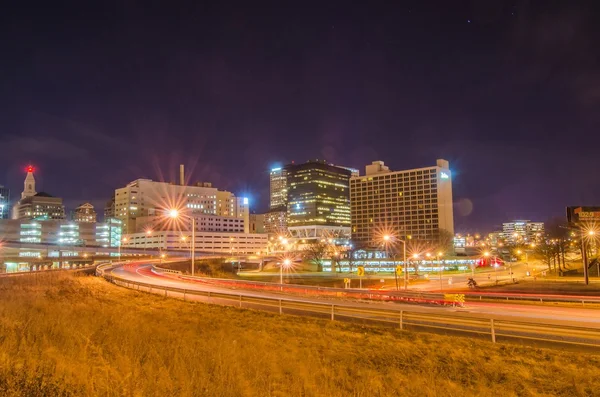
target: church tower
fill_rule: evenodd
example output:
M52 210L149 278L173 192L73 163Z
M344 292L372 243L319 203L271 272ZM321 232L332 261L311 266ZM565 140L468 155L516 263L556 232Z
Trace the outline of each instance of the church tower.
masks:
M21 195L21 199L22 199L36 195L35 184L35 179L33 174L34 170L33 166L29 165L26 170L27 170L27 174L24 183L24 189Z

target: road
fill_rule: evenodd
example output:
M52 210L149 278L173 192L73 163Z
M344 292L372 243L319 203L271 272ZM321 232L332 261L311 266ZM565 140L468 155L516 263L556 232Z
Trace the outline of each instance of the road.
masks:
M243 295L255 297L268 297L278 299L300 301L310 303L324 303L331 304L337 302L341 305L358 308L365 307L399 311L403 310L421 313L434 313L467 317L492 318L496 320L517 321L535 324L539 323L576 326L600 329L600 312L594 309L527 305L511 303L469 302L465 308L446 307L390 302L385 303L373 302L368 303L342 299L311 297L301 297L265 291L245 290ZM143 263L131 263L114 269L110 271L112 275L131 281L147 283L160 287L184 288L190 290L232 293L231 289L214 285L210 285L194 280L183 280L174 274L160 274L153 272L151 264Z

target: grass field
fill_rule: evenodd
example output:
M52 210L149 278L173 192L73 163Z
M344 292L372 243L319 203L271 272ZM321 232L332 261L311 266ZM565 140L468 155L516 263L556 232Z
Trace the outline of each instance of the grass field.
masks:
M600 394L600 356L585 354L493 344L478 340L397 331L200 304L159 297L117 287L97 278L54 273L35 277L0 278L0 396L66 396L70 395L143 396L510 396L591 396Z

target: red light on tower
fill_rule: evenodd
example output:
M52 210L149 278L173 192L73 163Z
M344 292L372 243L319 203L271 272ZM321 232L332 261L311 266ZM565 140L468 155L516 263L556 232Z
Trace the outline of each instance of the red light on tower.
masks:
M34 171L34 167L31 165L29 165L26 170L29 173L33 173Z

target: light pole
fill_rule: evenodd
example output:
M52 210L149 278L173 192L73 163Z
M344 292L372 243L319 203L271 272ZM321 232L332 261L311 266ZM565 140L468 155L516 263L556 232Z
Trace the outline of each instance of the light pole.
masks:
M404 290L407 290L408 280L408 274L406 250L406 241L402 239L396 238L388 234L387 234L383 236L384 244L385 242L387 246L387 242L397 241L403 244L403 258L404 278L403 276L404 282ZM396 275L396 281L397 287L398 289L397 275L397 271L395 271ZM387 248L386 251L387 253Z
M439 268L440 278L440 291L444 290L443 289L443 283L442 279L443 275L443 266L441 262L440 263L440 258L443 254L442 252L438 252L437 255L437 259Z
M172 209L168 212L168 216L174 219L176 219L180 217L191 220L191 226L192 230L191 237L191 273L194 277L195 269L195 235L196 221L194 217L186 215L182 213L176 209Z
M284 266L287 270L289 268L291 264L291 260L287 258L286 258L280 266L280 289L282 292L283 288L283 270Z
M582 244L582 257L583 263L584 277L584 281L586 285L589 285L589 272L587 260L587 253L585 241L585 234L582 232L581 240ZM593 230L588 230L587 234L590 238L594 238L592 237L597 233Z
M119 248L118 252L119 262L121 259L121 247L123 242L127 242L127 237L124 237L119 243Z

